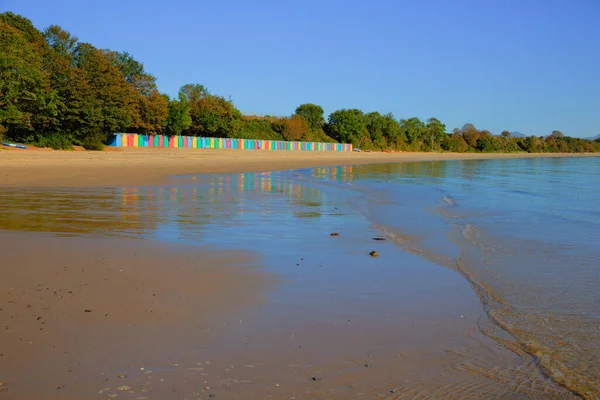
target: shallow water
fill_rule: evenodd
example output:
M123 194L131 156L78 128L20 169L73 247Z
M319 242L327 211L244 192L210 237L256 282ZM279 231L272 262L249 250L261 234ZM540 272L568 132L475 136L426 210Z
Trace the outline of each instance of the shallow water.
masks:
M355 203L367 217L405 248L423 257L460 272L470 281L484 302L489 317L513 337L502 334L497 339L533 354L545 372L563 385L588 398L600 397L600 247L600 157L589 158L561 158L493 160L355 167L347 183L366 195Z
M317 325L336 316L344 316L351 304L353 317L385 316L388 310L380 300L406 302L426 290L424 285L402 285L403 293L395 293L395 282L404 278L425 283L428 276L431 290L447 293L460 286L455 277L464 276L482 299L488 318L480 318L479 330L516 353L533 355L544 372L568 388L592 399L598 396L600 374L597 356L600 347L598 278L600 210L600 158L555 158L436 162L318 168L298 171L186 177L173 186L93 189L0 189L0 229L39 231L68 236L124 236L155 240L210 244L225 248L249 248L263 253L271 268L295 283L272 293L272 308L266 315L279 315L299 305L298 296L302 296L302 311L295 310L297 319ZM536 364L495 366L499 352L487 346L488 356L472 356L459 369L479 371L506 388L516 379L515 390L525 393L523 382ZM364 261L350 262L373 248L372 236L385 236L411 256L396 254L400 268L392 262L365 279ZM428 392L419 387L412 393L427 397L462 393L472 395L469 382L460 387L453 384ZM347 243L340 264L326 265L328 278L323 279L322 266L331 262L339 248L331 245L329 232L340 232ZM559 390L531 383L533 398L544 392L564 396ZM432 295L430 304L421 305L427 317L446 318L436 314L436 296ZM484 386L487 397L502 397L500 388ZM497 371L519 371L525 378L501 377ZM459 273L436 269L436 264ZM539 375L530 382L543 382Z

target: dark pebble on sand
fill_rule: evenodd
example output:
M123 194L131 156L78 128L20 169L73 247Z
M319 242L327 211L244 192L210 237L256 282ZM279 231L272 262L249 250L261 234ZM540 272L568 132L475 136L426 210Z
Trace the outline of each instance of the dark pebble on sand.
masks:
M84 310L84 312L89 313L93 311L91 310L86 310L88 309Z

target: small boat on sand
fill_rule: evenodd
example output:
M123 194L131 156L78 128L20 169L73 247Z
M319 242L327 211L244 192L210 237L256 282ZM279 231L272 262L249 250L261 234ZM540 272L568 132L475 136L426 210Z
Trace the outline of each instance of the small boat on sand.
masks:
M10 143L4 142L0 142L3 145L9 147L17 148L22 149L26 149L27 147L23 145Z

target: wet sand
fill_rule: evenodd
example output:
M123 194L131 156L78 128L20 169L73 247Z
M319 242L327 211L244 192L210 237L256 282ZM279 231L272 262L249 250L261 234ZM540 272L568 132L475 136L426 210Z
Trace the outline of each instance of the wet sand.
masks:
M141 148L108 148L101 152L71 151L55 151L43 149L11 150L0 150L0 186L62 186L77 187L121 185L141 185L161 183L170 177L177 175L207 173L233 173L305 168L349 164L363 164L401 162L500 158L587 156L570 154L495 154L453 153L385 153L381 152L361 153L266 151L219 149L163 149Z
M123 386L125 381L116 376L134 366L160 364L182 344L198 341L197 345L218 335L231 315L239 315L263 302L266 290L274 283L273 278L257 267L259 261L244 252L215 251L129 239L97 239L53 237L35 233L0 231L1 264L0 297L0 399L51 398L94 398L103 386Z
M257 267L257 260L243 252L217 251L131 239L97 239L49 236L36 233L1 231L0 241L3 252L0 288L0 399L65 399L114 398L137 399L341 399L490 398L515 399L544 398L571 398L570 394L542 376L532 360L506 350L480 332L483 317L479 301L463 279L449 271L440 271L432 280L430 266L416 273L410 264L398 270L397 263L410 263L413 258L379 258L367 266L358 253L343 256L332 247L333 256L318 255L308 263L298 260L298 277L284 280ZM366 279L358 289L345 278L347 270L378 268L382 279ZM394 244L381 242L381 254L390 254ZM270 298L277 288L286 295ZM360 247L372 246L366 241Z
M488 337L496 328L487 321L479 300L465 280L457 274L426 263L396 248L390 241L377 242L380 258L369 258L374 233L364 229L340 228L341 236L332 241L328 234L298 241L296 252L303 258L279 257L275 274L256 253L125 238L88 238L81 224L87 219L84 207L77 211L75 227L58 237L44 232L44 219L24 213L20 217L33 232L0 231L0 399L58 399L120 398L129 399L338 399L493 398L510 399L549 398L570 399L572 394L546 379L530 357L507 350ZM78 186L143 185L163 182L174 174L239 171L430 159L468 155L293 153L182 149L165 152L137 149L101 152L0 152L1 184L5 186ZM102 199L93 200L105 207ZM114 220L125 225L129 220Z

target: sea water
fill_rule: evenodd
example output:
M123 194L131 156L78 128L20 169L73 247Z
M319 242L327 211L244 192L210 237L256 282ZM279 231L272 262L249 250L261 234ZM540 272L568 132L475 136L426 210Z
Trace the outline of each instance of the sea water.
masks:
M479 295L491 320L504 331L488 332L504 344L534 356L544 372L563 385L588 398L598 398L600 392L600 157L583 157L579 158L549 158L511 159L358 166L345 183L349 190L361 192L362 196L355 197L355 207L381 230L407 250L460 273L468 280Z
M338 230L351 237L369 226L373 235L385 237L401 249L440 267L460 274L480 297L482 307L492 324L481 324L481 331L515 352L534 358L544 373L566 387L588 398L600 396L600 183L600 157L576 157L450 161L331 167L276 172L188 176L162 187L127 187L82 189L0 189L0 228L51 232L64 235L125 236L256 250L276 260L290 254L300 260L307 237L318 239L310 250L313 254L327 252L329 233ZM428 268L426 273L447 276Z

